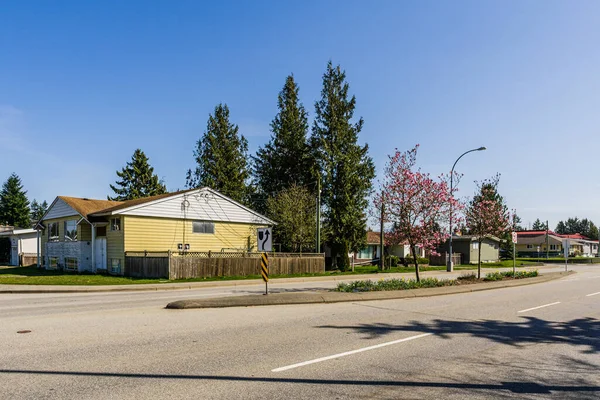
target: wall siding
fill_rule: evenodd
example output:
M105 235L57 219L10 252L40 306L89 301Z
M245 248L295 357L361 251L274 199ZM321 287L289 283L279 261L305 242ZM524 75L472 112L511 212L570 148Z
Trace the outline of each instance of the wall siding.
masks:
M257 224L270 224L270 222L260 217L256 214L214 192L204 190L198 193L192 193L185 196L182 195L168 198L153 204L147 205L141 205L136 208L122 213L123 215L157 217L179 219L184 219L184 214L182 208L183 201L187 199L188 205L186 209L185 218L190 219L216 221Z
M61 218L69 216L80 216L77 212L61 199L57 199L53 206L50 209L44 219L44 225L46 222L46 220Z
M121 274L123 273L125 264L124 252L125 250L125 236L126 222L124 217L120 215L121 221L121 231L110 231L110 223L107 227L106 235L107 249L107 269L110 271L112 263L111 260L114 259L119 259L121 267Z
M200 234L192 232L192 221L176 219L129 216L124 217L125 222L124 237L125 251L165 251L169 250L178 251L178 243L189 243L191 252L206 251L220 251L224 249L230 249L247 250L249 238L251 246L256 250L256 227L250 224L215 222L215 234Z

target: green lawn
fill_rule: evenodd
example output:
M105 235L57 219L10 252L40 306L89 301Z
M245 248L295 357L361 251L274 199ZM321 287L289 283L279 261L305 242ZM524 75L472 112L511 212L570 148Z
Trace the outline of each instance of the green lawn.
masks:
M34 266L24 267L0 267L0 284L56 285L118 285L141 284L153 284L183 282L220 281L229 280L260 279L260 275L221 277L199 278L169 281L165 279L144 279L101 275L68 273L38 269ZM271 279L298 277L311 277L341 275L376 274L380 272L377 266L355 266L355 272L349 271L345 272L333 271L317 274L271 275ZM384 273L415 272L414 267L396 267L386 269ZM512 267L512 261L503 261L499 263L482 264L482 268ZM469 270L476 269L477 265L461 265L455 266L455 270ZM446 266L421 267L421 271L446 270ZM538 265L534 262L517 262L517 266L525 266Z

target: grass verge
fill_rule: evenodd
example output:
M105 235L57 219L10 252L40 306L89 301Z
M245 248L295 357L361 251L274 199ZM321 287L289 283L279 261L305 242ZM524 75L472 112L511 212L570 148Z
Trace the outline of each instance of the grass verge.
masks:
M183 283L216 281L261 279L260 274L245 276L229 276L225 277L219 276L178 280L139 278L83 273L72 273L39 269L35 266L21 267L0 267L0 284L52 285L81 285L85 286L110 285L161 284L166 283ZM331 276L388 273L415 273L414 267L402 267L387 268L383 271L379 270L377 266L369 265L365 266L355 266L355 271L327 271L323 273L313 273L281 275L269 275L270 279L305 277L322 277ZM503 262L482 264L482 268L491 268L512 267L512 262L502 261ZM421 271L446 271L446 266L420 266ZM477 265L461 265L455 266L455 270L471 270L476 269ZM533 262L523 262L519 267L537 265Z

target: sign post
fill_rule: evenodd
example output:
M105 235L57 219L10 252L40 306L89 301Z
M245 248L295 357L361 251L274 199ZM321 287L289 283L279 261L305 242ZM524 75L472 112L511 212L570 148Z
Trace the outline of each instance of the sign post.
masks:
M261 275L265 283L265 291L264 295L268 295L268 274L269 276L268 267L269 262L268 258L268 254L266 252L261 254Z
M516 275L516 245L518 238L518 236L516 232L512 232L513 251L513 277L517 276Z
M261 275L265 283L265 295L268 295L268 278L269 272L268 268L269 264L268 253L272 251L272 227L266 228L257 228L257 235L258 251L262 252L261 257Z
M563 249L565 261L565 271L569 270L568 269L567 264L568 264L568 260L570 245L570 240L568 239L563 239Z

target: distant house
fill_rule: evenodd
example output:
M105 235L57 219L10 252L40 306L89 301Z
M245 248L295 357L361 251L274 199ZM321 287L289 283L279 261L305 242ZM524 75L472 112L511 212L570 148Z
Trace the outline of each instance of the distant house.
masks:
M461 255L461 262L465 264L478 264L479 260L479 242L477 236L469 235L463 235L461 236L453 236L452 239L453 254L460 253ZM482 263L495 262L499 261L499 251L501 239L493 236L488 236L481 242L481 257ZM447 240L443 245L438 248L438 253L443 253L448 251L449 244Z
M359 262L366 261L375 260L379 259L381 255L380 238L380 232L368 231L367 234L367 242L366 246L354 255L355 261Z
M121 202L60 196L56 198L37 225L40 259L40 265L48 269L61 269L80 272L87 271L92 272L105 271L120 275L124 274L125 252L161 251L188 252L250 251L256 248L256 228L262 226L273 226L275 222L210 188L202 188Z
M16 266L36 264L37 262L37 234L36 230L10 227L10 229L4 229L0 231L0 238L4 237L10 240L11 247L9 261L9 265Z
M521 231L517 232L517 238L516 249L518 256L527 257L535 257L548 255L551 256L564 256L563 244L565 239L569 239L569 256L594 256L598 254L599 245L599 241L588 238L580 234L564 235L558 234L552 231L533 231Z
M367 231L367 244L365 247L355 254L355 261L360 262L378 260L380 257L381 252L380 243L380 232L372 231ZM393 255L401 258L412 257L410 246L406 243L398 245L384 245L384 256ZM425 257L425 251L421 246L417 246L417 257Z

